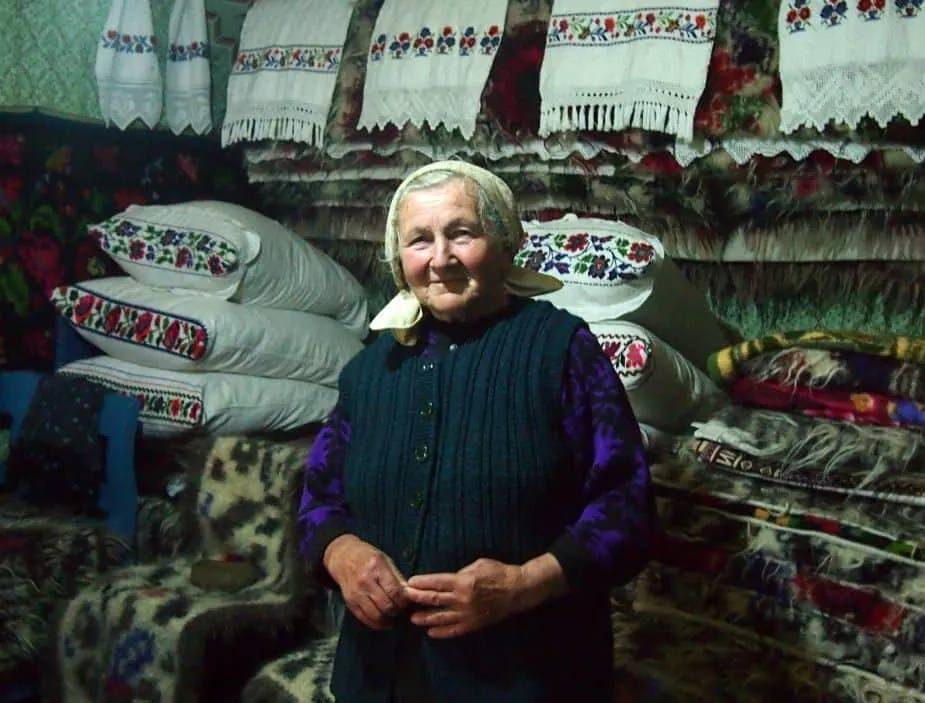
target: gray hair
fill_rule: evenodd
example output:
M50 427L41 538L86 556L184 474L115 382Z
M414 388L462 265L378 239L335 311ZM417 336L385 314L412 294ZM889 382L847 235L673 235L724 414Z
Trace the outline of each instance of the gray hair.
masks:
M437 188L452 182L462 182L476 199L479 222L483 234L504 253L513 257L519 248L522 231L508 232L504 217L483 185L475 178L463 173L448 169L438 169L425 172L408 179L400 186L394 197L386 227L383 262L389 266L396 284L403 280L400 261L400 240L399 215L401 207L409 193Z

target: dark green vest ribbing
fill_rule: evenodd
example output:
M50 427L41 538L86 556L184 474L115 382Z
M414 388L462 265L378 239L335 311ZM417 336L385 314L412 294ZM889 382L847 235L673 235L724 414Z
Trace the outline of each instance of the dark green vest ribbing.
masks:
M562 436L561 403L563 372L570 342L580 320L545 303L514 298L509 312L480 334L437 358L422 357L419 350L403 348L386 335L351 361L341 377L341 398L352 431L345 460L345 493L356 522L356 533L391 556L404 575L458 570L483 556L518 565L543 553L581 513L582 475L571 467ZM548 682L543 680L555 660L532 651L539 643L547 654L564 646L562 628L580 624L568 600L513 619L480 633L444 642L425 640L423 650L429 674L447 702L477 700L481 703L536 703L547 700ZM388 698L399 629L385 633L369 632L347 613L332 685L340 703L384 703ZM584 649L573 640L568 647Z

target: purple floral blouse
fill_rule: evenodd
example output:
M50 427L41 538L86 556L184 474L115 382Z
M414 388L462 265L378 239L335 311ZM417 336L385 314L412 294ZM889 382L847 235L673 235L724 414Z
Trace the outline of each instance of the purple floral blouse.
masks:
M591 584L621 585L634 578L648 560L654 516L649 473L640 432L621 381L594 336L586 327L580 327L572 338L562 387L563 429L576 467L586 467L584 479L586 504L580 516L548 550L557 558L572 589ZM320 432L307 461L299 513L302 532L301 550L310 563L317 567L329 542L351 530L351 516L343 494L343 460L351 428L337 405ZM453 334L430 328L424 355L445 354L467 331L455 329Z

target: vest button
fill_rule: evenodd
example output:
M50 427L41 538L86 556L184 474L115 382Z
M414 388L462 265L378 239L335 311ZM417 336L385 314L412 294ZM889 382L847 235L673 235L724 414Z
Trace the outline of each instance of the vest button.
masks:
M428 373L434 370L435 366L434 361L424 361L421 365L420 369L422 373Z
M419 413L420 416L425 418L429 417L433 414L434 406L431 401L424 401L421 406Z
M449 345L449 351L455 351L458 349L458 345L455 343L453 343Z
M412 562L416 556L416 552L413 548L409 547L404 549L402 553L403 559L407 562Z
M418 491L413 496L410 503L412 508L415 510L420 510L424 503L424 497L422 492Z
M414 457L417 461L422 462L428 458L429 454L429 448L427 444L423 444L414 449Z

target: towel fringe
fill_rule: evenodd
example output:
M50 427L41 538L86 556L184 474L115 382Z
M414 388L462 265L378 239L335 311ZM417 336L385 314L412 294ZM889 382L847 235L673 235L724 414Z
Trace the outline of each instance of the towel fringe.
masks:
M288 117L250 117L233 120L226 120L222 127L221 144L225 147L236 142L247 141L277 140L306 143L313 147L322 145L325 125L323 121L309 120L304 118Z
M674 134L682 141L691 141L693 137L693 110L672 105L668 105L649 100L642 99L618 104L595 104L591 103L558 105L541 108L539 136L547 136L553 133L573 130L610 132L630 128L640 128L646 130Z

